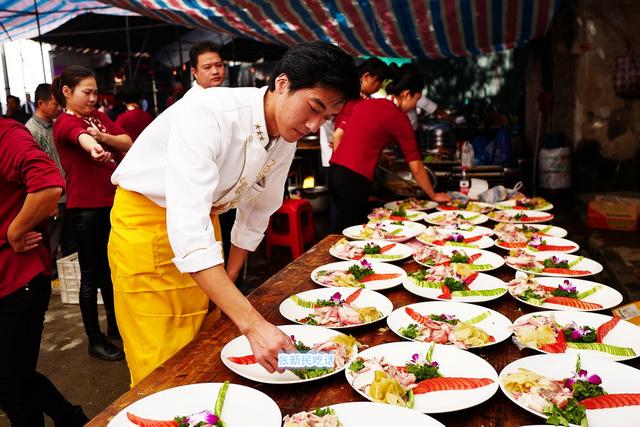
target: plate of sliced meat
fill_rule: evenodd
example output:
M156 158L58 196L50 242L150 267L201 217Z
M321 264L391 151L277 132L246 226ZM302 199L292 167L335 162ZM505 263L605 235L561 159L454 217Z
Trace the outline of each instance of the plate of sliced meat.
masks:
M440 413L456 411L475 406L491 398L496 393L498 387L496 371L488 362L473 353L459 349L453 346L415 342L395 342L375 346L365 350L352 360L345 372L348 382L357 392L368 400L386 402L397 406L408 407L423 413Z
M525 410L548 420L547 424L560 424L570 422L572 426L607 427L637 427L640 414L640 370L617 362L582 355L537 355L521 358L509 364L501 371L499 379L502 392L513 402Z
M369 324L383 319L389 315L393 309L393 305L387 297L377 292L366 289L345 287L346 288L324 288L311 290L292 295L281 303L279 309L281 314L286 318L296 323L328 327L333 329L350 328Z
M387 323L392 331L404 339L423 342L434 342L438 344L451 344L463 349L489 346L506 340L511 334L511 321L503 315L493 310L478 305L453 302L430 301L412 304L394 310L387 319Z

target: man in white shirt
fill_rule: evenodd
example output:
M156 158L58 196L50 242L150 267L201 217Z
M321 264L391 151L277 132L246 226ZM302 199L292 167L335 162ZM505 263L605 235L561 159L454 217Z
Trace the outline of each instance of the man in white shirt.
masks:
M284 186L299 137L318 130L325 120L335 117L346 100L358 97L358 78L352 58L335 46L321 41L294 46L285 54L273 73L268 88L210 88L193 92L162 113L139 137L111 178L118 187L112 211L112 228L109 245L109 256L113 280L116 311L133 385L194 338L203 323L209 300L226 313L248 339L258 362L270 372L277 370L277 353L295 348L288 337L264 319L234 285L248 252L255 250L262 239L271 215L281 206ZM232 245L225 271L219 242L214 233L213 216L237 207L237 217L231 235Z

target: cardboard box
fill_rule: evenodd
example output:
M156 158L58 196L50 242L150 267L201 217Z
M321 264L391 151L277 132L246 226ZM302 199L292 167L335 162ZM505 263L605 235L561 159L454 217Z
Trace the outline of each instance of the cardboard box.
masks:
M616 308L612 309L612 313L616 316L635 324L640 326L640 301L636 301L629 304L623 305Z
M612 230L628 231L637 232L638 214L638 210L635 204L627 202L618 201L607 199L602 199L589 202L587 216L587 224L589 228L596 228Z

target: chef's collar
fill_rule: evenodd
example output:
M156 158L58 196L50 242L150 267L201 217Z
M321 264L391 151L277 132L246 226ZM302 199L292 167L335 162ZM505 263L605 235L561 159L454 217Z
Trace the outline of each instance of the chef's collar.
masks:
M257 141L266 149L269 142L269 136L267 132L267 128L265 118L264 103L264 99L268 86L266 86L259 89L255 94L252 101L252 134L255 141Z

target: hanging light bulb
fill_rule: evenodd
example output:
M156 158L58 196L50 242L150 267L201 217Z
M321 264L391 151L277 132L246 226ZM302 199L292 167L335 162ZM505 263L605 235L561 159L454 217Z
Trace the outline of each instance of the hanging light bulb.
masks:
M302 189L308 189L315 188L315 179L313 176L309 176L305 178L304 177Z

